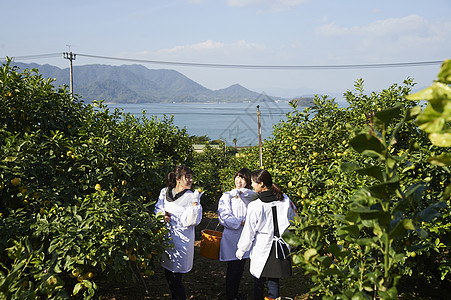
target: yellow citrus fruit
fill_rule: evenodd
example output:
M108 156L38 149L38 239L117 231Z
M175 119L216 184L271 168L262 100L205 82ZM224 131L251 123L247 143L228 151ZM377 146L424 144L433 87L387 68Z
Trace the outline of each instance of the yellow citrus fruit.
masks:
M100 184L96 184L95 187L96 190L101 190L101 185Z
M198 192L201 193L202 192L202 188L198 188Z
M72 277L74 277L74 278L79 276L79 271L77 269L73 269L71 272Z
M297 145L293 145L292 148L294 150L298 149L297 148Z
M21 181L20 179L16 177L17 178L13 178L11 181L11 184L15 186L19 185Z
M87 275L88 280L89 279L93 278L93 273L91 272L90 271Z
M67 154L67 156L71 157L73 154L73 152L72 151L68 151Z
M127 185L127 181L126 180L122 180L121 184L124 186Z

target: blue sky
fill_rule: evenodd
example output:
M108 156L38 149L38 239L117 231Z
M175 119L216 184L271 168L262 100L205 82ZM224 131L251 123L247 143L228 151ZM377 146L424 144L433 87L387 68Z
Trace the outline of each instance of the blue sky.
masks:
M70 49L73 53L144 60L217 64L272 65L291 66L403 63L408 62L440 61L451 57L451 0L272 0L131 0L127 1L105 0L54 1L0 0L2 11L2 29L0 33L0 59L9 56L17 57L19 61L53 65L66 69L70 63L61 56L23 60L18 58L25 56L64 52ZM409 77L414 78L418 87L431 85L439 70L439 65L391 68L326 70L309 69L287 70L188 67L145 63L149 69L174 69L210 89L221 89L237 83L255 91L291 97L311 93L340 94L353 89L355 79L364 78L367 92L382 90ZM77 56L74 65L100 64L121 65L129 62Z

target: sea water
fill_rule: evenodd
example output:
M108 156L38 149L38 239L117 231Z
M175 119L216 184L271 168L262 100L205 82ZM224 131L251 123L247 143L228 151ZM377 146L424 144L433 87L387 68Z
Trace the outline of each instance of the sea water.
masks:
M261 134L262 140L272 137L273 125L287 119L286 114L293 110L287 102L277 102L265 99L259 101L240 103L168 103L116 104L105 104L111 109L119 108L125 112L138 116L142 116L144 111L147 117L155 116L161 120L165 116L173 116L173 124L180 128L186 128L188 135L202 136L206 135L212 140L220 139L230 146L234 145L233 139L236 139L236 146L254 146L259 144L258 118L258 110L260 114Z

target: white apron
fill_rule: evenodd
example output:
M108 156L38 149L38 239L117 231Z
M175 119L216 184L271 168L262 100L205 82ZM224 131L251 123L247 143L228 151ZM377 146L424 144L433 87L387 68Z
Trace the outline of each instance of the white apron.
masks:
M291 219L293 221L296 214L295 209L288 196L284 195L283 201L274 201L269 203L265 203L258 199L250 203L247 208L246 222L242 231L238 244L238 249L236 253L237 257L242 257L245 252L250 250L250 272L254 277L259 278L269 256L273 241L274 233L274 227L272 217L272 206L277 206L277 216L280 235L289 227Z
M176 200L171 202L166 200L166 188L162 188L158 200L155 206L155 214L163 214L168 211L171 215L170 222L166 224L169 228L169 236L172 240L173 248L164 249L166 254L162 256L162 266L169 271L177 273L186 273L192 270L194 254L195 228L200 222L202 217L202 207L200 204L193 206L193 191L186 191L181 197Z
M252 190L245 188L235 189L231 191L224 193L220 199L218 205L218 217L220 224L224 226L223 234L221 239L219 260L224 261L239 260L236 256L237 245L243 228L241 224L246 218L247 207L249 203L257 198L258 194ZM243 256L243 258L249 258L249 252L247 251Z

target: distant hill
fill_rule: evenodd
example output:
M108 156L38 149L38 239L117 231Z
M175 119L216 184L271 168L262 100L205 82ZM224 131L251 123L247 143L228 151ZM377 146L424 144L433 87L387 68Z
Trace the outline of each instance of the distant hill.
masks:
M74 66L73 70L74 76L74 93L79 95L86 103L95 100L103 100L107 103L118 103L175 102L245 102L252 101L258 98L260 94L247 89L239 84L235 84L225 89L211 90L199 84L180 73L174 70L162 69L149 69L141 65L126 65L116 66L93 64L94 65ZM69 85L69 68L63 69L49 65L28 64L15 62L20 69L29 69L36 68L45 78L55 78L54 86ZM276 101L286 101L291 100L286 98L269 96Z

